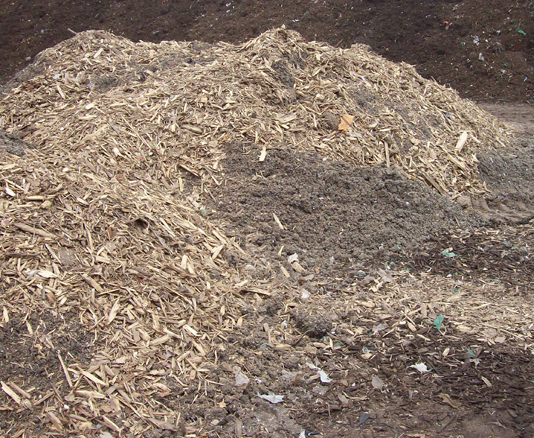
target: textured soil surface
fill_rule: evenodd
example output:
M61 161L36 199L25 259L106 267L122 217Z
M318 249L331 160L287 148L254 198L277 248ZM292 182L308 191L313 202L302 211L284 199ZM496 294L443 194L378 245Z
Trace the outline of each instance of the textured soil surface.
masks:
M359 313L350 308L337 307L335 297L317 301L315 307L303 303L287 312L277 298L266 300L251 316L262 323L268 331L258 331L255 324L243 326L241 332L217 346L222 366L209 372L209 379L220 383L219 389L197 397L187 420L193 422L202 419L216 425L215 431L205 436L232 437L393 437L397 436L472 437L529 437L534 433L532 398L532 386L526 376L533 376L533 363L520 352L515 352L500 344L490 348L483 347L480 340L466 336L447 338L429 326L411 334L407 326L395 335L387 333L389 325L377 326L370 323L371 313ZM327 326L345 327L334 337L337 341L333 350L319 339L321 334L315 332L316 337L298 336L282 339L292 345L287 349L272 345L281 339L280 323L287 321L297 325L301 319L309 320L312 312L316 316L314 328L319 322ZM194 398L187 393L194 390L181 388L182 398L175 400L162 400L169 408L181 410ZM259 395L284 396L284 402L273 404L257 396ZM432 369L432 373L420 373L410 366L422 362ZM236 385L236 378L243 371L251 381L244 385ZM355 337L349 333L357 327L366 333ZM323 373L336 383L321 381L318 370ZM233 368L226 364L236 362L242 365ZM329 306L328 313L321 309L325 305ZM421 321L417 314L414 323ZM483 383L490 375L491 382ZM244 351L254 352L245 356Z
M311 273L327 277L365 275L355 269L397 261L432 236L441 235L456 227L471 228L477 221L472 217L466 216L458 205L443 197L421 182L408 180L402 172L392 168L354 168L341 162L332 162L314 154L294 151L284 147L269 149L265 161L258 161L259 152L257 147L235 144L227 147L227 157L224 161L224 181L213 193L216 202L211 204L214 212L221 219L233 224L229 231L243 239L244 247L252 245L256 251L269 254L274 259L285 261L296 254L299 265ZM289 272L293 271L290 263L284 263Z
M0 82L4 82L42 50L72 36L72 32L93 29L108 30L131 39L158 42L162 40L189 40L238 42L246 40L274 27L285 25L300 32L304 37L346 47L356 42L368 44L378 53L396 62L404 61L417 66L419 73L428 78L433 77L440 83L450 85L466 97L483 100L525 101L534 98L534 2L526 0L493 0L490 7L486 0L434 1L408 0L401 1L289 0L270 1L256 0L157 0L117 0L95 1L48 0L41 2L23 0L0 3L1 42L0 47Z

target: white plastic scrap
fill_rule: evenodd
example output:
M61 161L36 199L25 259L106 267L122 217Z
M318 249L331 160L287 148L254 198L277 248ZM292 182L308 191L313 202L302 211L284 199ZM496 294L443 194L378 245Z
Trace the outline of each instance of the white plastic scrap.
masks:
M235 386L244 386L248 385L249 381L249 379L244 373L239 370L239 371L236 372L235 377Z
M296 261L298 261L298 254L295 253L291 255L288 258L288 263L290 263L290 264Z
M331 380L328 376L323 370L319 369L318 372L320 379L322 383L330 383L331 381Z
M381 391L385 388L386 385L385 384L378 376L374 375L373 374L372 380L372 384L373 388L377 389Z
M373 330L373 335L377 335L379 332L384 330L388 328L388 325L383 323L381 323L379 324L374 326L372 330Z
M414 368L421 373L426 373L430 371L424 363L418 363L414 365L409 366L411 367L409 368Z
M274 404L283 402L284 396L282 395L271 394L273 393L269 394L261 394L263 395L258 394L258 398L259 397L270 402Z
M307 364L310 369L317 370L319 376L322 383L330 383L331 381L326 372L323 371L323 370L316 366L310 363L307 363Z

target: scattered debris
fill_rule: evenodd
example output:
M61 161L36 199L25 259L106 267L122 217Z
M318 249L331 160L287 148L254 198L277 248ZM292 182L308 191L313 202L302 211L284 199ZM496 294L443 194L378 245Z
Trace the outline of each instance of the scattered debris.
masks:
M435 328L439 331L441 331L441 327L444 319L444 316L441 314L434 319L433 324Z
M427 367L427 365L423 363L418 363L414 365L412 365L408 368L414 368L421 373L426 373L430 371Z
M374 375L372 377L372 387L381 391L385 389L386 385L378 376Z

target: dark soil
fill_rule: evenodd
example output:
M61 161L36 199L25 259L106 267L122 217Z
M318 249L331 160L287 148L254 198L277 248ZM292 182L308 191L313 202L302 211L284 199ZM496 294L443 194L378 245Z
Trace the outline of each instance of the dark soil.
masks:
M531 285L534 280L534 260L531 256L531 250L534 245L534 233L531 227L503 227L498 230L484 229L479 229L472 233L463 233L463 235L452 235L431 239L421 246L418 252L411 256L407 265L418 271L430 272L452 277L461 281L477 279L483 282L491 282L502 283L507 289L526 294L531 294Z
M259 148L235 143L227 146L227 157L222 163L224 181L205 198L215 219L227 224L226 232L242 238L242 246L264 257L265 266L243 266L251 277L260 277L268 270L282 266L298 284L315 298L308 300L296 296L292 307L282 306L283 298L275 297L242 309L247 321L240 335L233 336L220 346L221 365L209 378L223 384L218 392L198 399L197 415L190 422L217 418L217 431L224 431L222 436L297 436L302 429L328 437L423 436L511 437L526 437L534 434L534 387L530 379L534 370L529 355L503 344L488 346L480 339L447 329L446 337L432 326L432 321L416 315L412 321L419 328L394 330L387 318L377 326L374 310L351 310L352 299L366 297L365 286L377 276L387 283L388 269L450 278L456 285L451 294L459 293L465 283L500 286L495 292L502 301L517 295L529 296L534 278L532 225L505 227L501 223L532 215L531 180L532 162L521 149L504 156L488 153L480 157L482 178L496 193L488 211L462 211L457 205L395 171L387 168L361 169L326 160L311 153L297 152L281 147L268 149L265 161L259 162ZM234 386L235 371L229 364L239 363L251 382L243 388ZM284 394L285 404L275 405L258 398L258 394ZM297 271L287 260L295 252L304 272ZM210 399L224 400L224 409L209 407ZM432 371L422 374L412 367L423 362ZM322 383L317 369L324 371L335 383ZM479 228L473 215L487 224ZM345 296L356 285L356 296ZM328 350L327 339L335 348Z
M404 61L415 65L423 76L454 87L465 97L483 100L525 101L534 98L534 2L526 0L493 0L490 7L486 0L389 1L301 0L280 0L276 2L257 0L157 0L130 0L82 1L48 0L44 2L22 1L0 2L0 82L5 82L42 50L72 36L71 30L77 32L89 29L108 30L131 39L158 42L162 40L190 40L239 42L255 36L268 29L285 25L300 32L304 37L346 47L356 42L370 45L376 52L396 62Z
M443 197L419 181L410 181L401 171L391 168L354 168L342 162L331 162L316 154L296 152L289 148L269 148L265 161L259 162L259 148L236 144L227 146L227 158L223 161L224 181L212 194L214 198L207 197L216 219L230 224L226 232L243 239L244 248L254 246L253 251L269 254L271 259L279 261L290 272L294 271L287 258L297 253L299 263L308 273L331 277L346 275L351 271L398 261L432 236L442 235L457 227L470 228L476 223L475 219L466 215L458 205ZM283 229L277 224L275 216L279 219Z

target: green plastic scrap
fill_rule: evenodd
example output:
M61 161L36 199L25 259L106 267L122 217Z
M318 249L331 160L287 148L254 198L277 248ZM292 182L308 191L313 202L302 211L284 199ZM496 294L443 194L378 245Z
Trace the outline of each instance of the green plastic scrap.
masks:
M445 317L441 314L437 316L434 321L433 324L436 328L439 332L440 331L444 318Z

